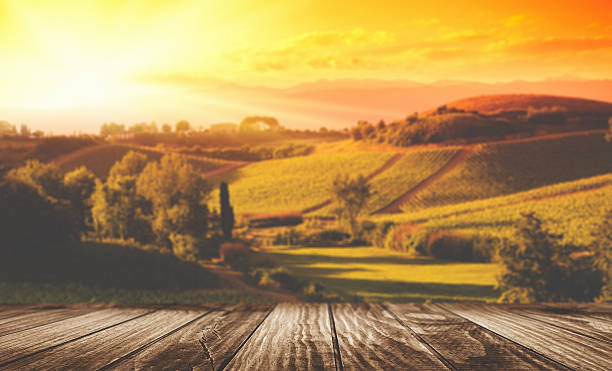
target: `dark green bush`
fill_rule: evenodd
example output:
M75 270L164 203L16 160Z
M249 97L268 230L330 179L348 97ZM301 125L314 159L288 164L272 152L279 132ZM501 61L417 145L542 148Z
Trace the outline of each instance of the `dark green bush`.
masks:
M294 226L303 223L303 217L301 213L295 213L291 213L269 214L261 215L253 217L249 220L248 225L251 228L267 228L283 226Z
M300 280L288 273L284 267L277 267L275 268L258 268L254 269L250 272L250 276L253 281L258 284L258 285L275 289L285 289L294 292L298 292L302 291L304 284Z

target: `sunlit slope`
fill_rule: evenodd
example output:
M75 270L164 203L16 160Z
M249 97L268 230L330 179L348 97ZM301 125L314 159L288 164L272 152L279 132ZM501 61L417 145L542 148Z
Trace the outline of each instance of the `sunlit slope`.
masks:
M413 150L403 153L400 159L395 163L377 176L370 180L371 189L373 194L366 207L364 213L372 213L388 205L440 170L446 164L452 159L459 150L457 146L452 148L428 149ZM332 215L335 205L332 204L316 212L317 215Z
M353 175L362 174L366 176L382 166L392 157L394 153L355 152L351 153L317 154L308 156L258 162L251 164L217 180L224 180L229 183L230 199L236 213L260 213L280 211L299 211L315 205L325 201L330 198L330 187L335 177L342 174ZM218 209L218 191L214 190L209 205Z
M163 152L135 149L128 146L110 144L87 148L73 153L63 157L58 164L63 171L70 171L79 167L84 166L91 170L97 176L103 179L107 177L111 167L130 151L144 153L152 161L158 160L163 156ZM188 161L197 169L203 172L209 171L224 165L221 163L190 159Z
M410 213L377 216L375 220L380 222L389 221L399 224L417 224L432 231L451 230L468 233L481 233L502 237L512 237L515 232L514 228L523 213L534 212L545 222L547 228L556 233L564 234L565 242L588 246L594 240L592 235L607 212L612 209L612 173L604 175L563 183L505 196L445 206L433 207Z
M493 113L507 111L526 111L530 108L540 109L545 108L558 107L568 112L595 113L612 113L612 103L600 101L579 98L544 95L522 94L501 94L499 95L488 95L466 98L454 101L447 104L447 108L455 108L468 111L476 110L482 113Z
M606 142L602 134L592 134L590 135L578 135L560 138L477 146L473 147L471 153L462 164L458 165L444 176L420 192L401 207L405 211L413 211L427 207L439 206L505 195L554 184L612 172L612 143Z

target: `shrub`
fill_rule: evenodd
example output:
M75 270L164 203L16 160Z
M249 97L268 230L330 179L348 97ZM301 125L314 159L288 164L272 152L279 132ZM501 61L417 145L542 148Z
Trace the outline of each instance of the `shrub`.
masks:
M578 254L582 249L576 246L561 244L562 236L551 233L544 228L541 221L533 213L524 214L522 219L517 227L517 239L513 241L506 241L501 244L499 255L503 268L497 283L503 291L500 301L505 302L578 301L591 301L600 294L604 283L604 278L602 272L595 268L592 255L586 254Z
M251 217L247 225L251 228L266 228L284 226L293 226L301 224L303 221L303 217L301 213L295 212L289 213L265 214Z
M229 242L221 245L219 253L222 260L231 267L236 269L243 270L248 269L249 264L249 260L250 251L247 246L240 242Z
M193 262L197 260L199 248L198 249L199 242L193 237L189 235L178 234L172 233L169 238L171 242L172 250L175 255L182 260Z
M327 229L325 230L311 233L303 237L302 244L311 246L318 245L318 246L325 245L337 245L337 244L350 239L351 235L342 231L337 230L333 229Z
M441 259L459 261L473 261L473 256L472 249L473 245L473 241L468 237L460 234L444 232L439 232L431 235L428 241L427 254L437 259Z
M271 268L273 269L258 268L253 270L250 274L252 278L258 285L276 289L285 289L294 292L302 291L304 285L300 280L288 273L284 267Z
M294 229L289 229L285 231L277 233L277 234L273 242L274 245L299 245L303 241L304 235Z
M420 228L412 228L409 232L405 232L406 226L392 226L389 230L386 236L384 246L386 248L391 250L405 252L412 256L425 255L426 253L430 231Z

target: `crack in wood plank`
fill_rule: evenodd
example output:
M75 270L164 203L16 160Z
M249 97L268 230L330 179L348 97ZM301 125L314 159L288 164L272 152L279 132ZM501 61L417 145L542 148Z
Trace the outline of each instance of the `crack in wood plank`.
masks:
M333 312L331 304L327 303L328 307L330 324L330 328L332 337L332 342L334 350L334 358L335 362L336 370L343 371L344 369L341 357L340 348L338 343L338 339L335 324Z
M214 311L210 310L179 326L167 333L145 344L123 356L122 356L102 367L98 369L99 371L111 369L120 363L126 360L147 348L173 334L197 321L207 315Z
M258 324L248 336L237 348L232 354L232 355L225 360L219 367L219 370L224 370L227 366L236 356L245 345L262 325L274 310L276 308L277 304L275 304L268 312L266 315Z

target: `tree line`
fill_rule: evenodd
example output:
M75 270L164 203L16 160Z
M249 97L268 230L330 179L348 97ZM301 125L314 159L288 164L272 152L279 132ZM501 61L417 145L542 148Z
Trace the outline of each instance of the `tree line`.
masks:
M104 181L100 180L87 168L82 167L63 175L57 166L30 160L22 167L8 171L0 182L0 224L2 239L7 242L3 253L13 256L54 250L48 246L71 246L85 235L102 240L126 240L166 250L185 260L195 260L199 255L215 253L219 243L225 238L231 240L233 225L233 213L226 184L221 201L222 219L212 216L206 203L212 187L190 164L179 155L173 153L165 155L160 161L149 161L144 154L129 152L111 168L108 178Z

